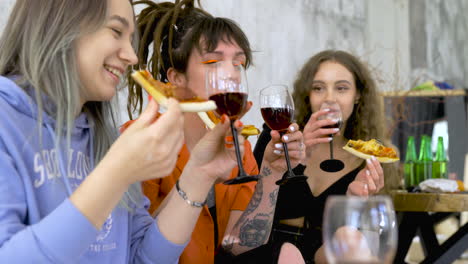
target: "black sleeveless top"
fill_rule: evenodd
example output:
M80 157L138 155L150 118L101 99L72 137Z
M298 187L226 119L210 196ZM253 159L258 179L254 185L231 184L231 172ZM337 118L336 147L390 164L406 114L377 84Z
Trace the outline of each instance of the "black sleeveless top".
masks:
M346 194L348 186L355 178L358 173L363 166L360 166L339 179L316 197L312 193L306 182L294 182L280 186L276 207L274 221L268 243L264 245L234 257L228 259L224 258L216 263L277 263L280 249L285 242L293 243L301 252L306 262L307 263L314 263L314 258L316 251L322 246L322 225L325 203L328 196L333 195L342 195ZM270 139L270 129L264 125L264 129L261 134L254 149L254 154L260 168L263 157L263 153ZM304 217L304 224L302 228L299 228L279 223L281 219L294 219L300 217ZM302 164L293 169L295 174L299 175L303 175L306 168Z
M272 230L269 243L280 243L281 245L285 242L290 242L298 247L307 263L313 263L314 256L316 252L321 246L323 242L322 237L322 225L326 199L331 195L345 195L349 184L354 180L361 168L362 167L358 167L340 178L319 195L314 197L307 182L299 182L287 184L280 187ZM294 219L300 217L304 217L304 223L302 228L299 228L279 223L282 219ZM293 170L298 175L303 174L306 167L301 164Z

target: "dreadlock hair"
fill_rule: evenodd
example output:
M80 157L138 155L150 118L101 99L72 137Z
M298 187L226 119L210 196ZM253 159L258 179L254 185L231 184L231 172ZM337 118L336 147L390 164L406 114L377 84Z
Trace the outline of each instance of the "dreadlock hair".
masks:
M195 0L176 0L174 4L170 2L156 3L146 0L133 2L134 5L143 4L147 5L137 17L137 28L141 35L138 51L139 64L133 66L133 69L148 69L159 81L168 82L166 72L171 67L181 73L186 73L189 57L195 47L201 53L215 50L219 42L236 43L244 51L246 58L246 68L250 65L252 58L250 44L245 34L235 22L227 18L214 17L202 9L199 0L196 1L199 7L195 7ZM129 94L127 106L128 114L132 119L132 113L137 110L141 114L143 100L142 89L128 76ZM150 55L150 45L153 46Z

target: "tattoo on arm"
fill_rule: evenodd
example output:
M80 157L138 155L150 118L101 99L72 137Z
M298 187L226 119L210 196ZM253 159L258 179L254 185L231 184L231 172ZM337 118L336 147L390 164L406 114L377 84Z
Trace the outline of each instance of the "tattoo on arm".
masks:
M261 177L266 177L270 175L272 174L270 173L272 173L270 168L265 166L264 168L263 166L261 173Z
M276 204L279 191L279 188L269 194L270 201L270 205L273 206L277 205Z
M256 186L255 191L252 197L250 202L247 207L244 211L243 215L247 215L253 212L259 205L262 199L263 193L263 183L262 179L259 179Z
M240 232L239 237L240 240L239 245L249 247L257 247L263 244L268 237L269 232L268 231L270 224L271 220L270 218L270 214L257 214L254 218L246 221L244 223L240 228Z

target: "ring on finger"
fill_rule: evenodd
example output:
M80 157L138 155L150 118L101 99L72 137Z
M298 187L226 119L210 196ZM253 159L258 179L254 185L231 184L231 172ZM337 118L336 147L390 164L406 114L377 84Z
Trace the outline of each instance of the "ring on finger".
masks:
M301 141L299 145L299 149L302 150L303 150L305 146L303 142Z

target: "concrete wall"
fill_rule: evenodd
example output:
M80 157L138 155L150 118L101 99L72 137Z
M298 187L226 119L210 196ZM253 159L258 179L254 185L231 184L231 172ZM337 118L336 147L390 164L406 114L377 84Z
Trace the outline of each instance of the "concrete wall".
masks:
M356 54L369 64L382 90L409 89L416 80L423 81L428 78L448 81L460 88L468 86L468 41L468 1L462 0L298 0L291 1L274 0L202 0L203 7L215 16L224 16L236 20L247 34L254 50L254 65L248 72L250 91L250 98L254 103L254 107L245 118L244 123L252 123L259 126L263 123L258 107L258 91L270 83L283 83L291 87L297 71L310 56L324 49L343 49ZM0 0L0 30L3 29L14 0Z

